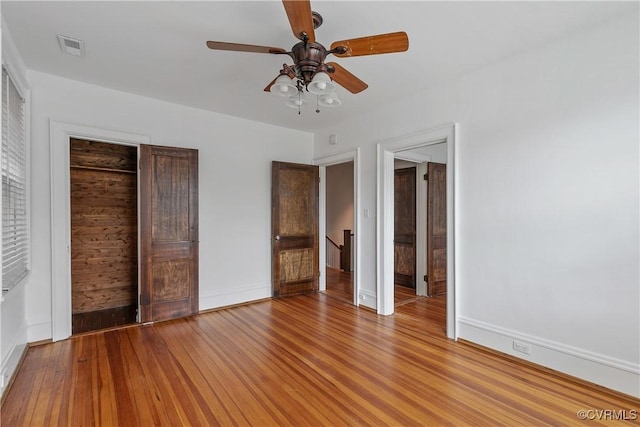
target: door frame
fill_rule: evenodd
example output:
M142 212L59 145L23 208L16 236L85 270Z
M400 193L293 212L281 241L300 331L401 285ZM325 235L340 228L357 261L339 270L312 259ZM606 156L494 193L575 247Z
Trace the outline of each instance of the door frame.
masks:
M99 128L71 123L57 121L50 118L51 215L51 279L52 283L51 332L53 342L65 339L72 335L72 313L71 300L72 296L70 247L71 243L70 210L71 203L70 196L70 175L69 142L70 138L88 139L93 141L134 146L138 147L138 160L139 158L139 144L151 144L150 136ZM140 221L138 205L138 223Z
M376 253L377 265L376 279L377 285L377 314L389 315L394 313L393 242L394 214L393 210L394 190L394 160L396 152L446 142L447 146L447 290L446 332L448 338L457 340L457 322L456 318L458 297L455 291L456 286L458 250L456 230L458 226L457 221L458 215L456 210L458 205L457 194L458 171L456 167L457 157L458 123L450 123L381 141L377 145L377 229Z
M354 226L354 245L352 249L354 261L353 292L353 305L358 306L359 304L360 279L361 275L360 251L359 251L361 239L359 213L360 199L361 195L360 188L360 147L353 150L317 158L313 160L313 164L319 166L320 176L319 199L319 259L320 267L319 290L326 291L326 246L322 237L326 236L326 167L351 161L353 162L354 208L353 210L354 214L353 222Z

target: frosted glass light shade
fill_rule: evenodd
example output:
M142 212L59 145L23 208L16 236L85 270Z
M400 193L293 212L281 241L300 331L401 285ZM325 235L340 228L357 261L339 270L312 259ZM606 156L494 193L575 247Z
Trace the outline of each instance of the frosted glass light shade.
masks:
M335 92L333 92L328 94L322 95L320 95L318 99L318 104L319 106L331 108L340 106L342 103Z
M327 94L335 91L336 86L331 80L327 73L323 72L318 72L313 78L311 82L308 86L308 91L314 94L319 95Z
M303 98L297 94L295 95L290 97L286 104L288 107L292 108L297 109L304 106L308 104L308 101Z
M270 88L270 92L276 95L281 96L290 96L293 94L297 94L297 88L290 77L285 74L281 74Z

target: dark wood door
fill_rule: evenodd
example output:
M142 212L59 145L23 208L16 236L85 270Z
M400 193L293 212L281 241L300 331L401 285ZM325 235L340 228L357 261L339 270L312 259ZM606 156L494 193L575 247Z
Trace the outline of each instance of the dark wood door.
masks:
M415 288L416 260L416 167L396 169L394 180L394 280L396 284L408 287Z
M428 163L428 195L427 218L427 295L432 296L446 293L447 287L447 215L446 180L446 164L432 163Z
M73 334L136 322L138 305L137 148L133 146L82 140L72 138L70 142L71 250L72 326Z
M198 313L198 150L189 149L140 145L140 232L141 274L140 299L141 321L146 322L163 320L191 315Z
M318 292L319 264L318 224L319 206L319 168L316 166L278 162L274 161L272 165L272 284L274 297L279 297Z

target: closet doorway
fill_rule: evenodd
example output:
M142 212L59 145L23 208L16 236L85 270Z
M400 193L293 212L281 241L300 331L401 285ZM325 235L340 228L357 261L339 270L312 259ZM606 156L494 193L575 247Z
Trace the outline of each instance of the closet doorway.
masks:
M69 150L70 169L71 269L72 304L72 334L136 323L138 308L138 268L137 147L133 146L100 142L71 138Z

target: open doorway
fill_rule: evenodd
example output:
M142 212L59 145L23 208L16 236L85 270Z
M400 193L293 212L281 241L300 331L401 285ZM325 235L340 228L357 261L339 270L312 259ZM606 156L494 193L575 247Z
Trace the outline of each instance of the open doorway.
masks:
M359 221L360 191L360 149L353 150L316 159L313 162L320 167L319 210L320 258L320 267L319 290L326 293L328 284L331 293L332 280L339 280L343 289L341 299L354 305L359 305L360 263L359 247L361 238ZM334 245L328 241L326 235L330 237L338 247L350 241L351 245L350 251L340 251L337 259L327 260L331 255L327 246ZM327 218L332 215L327 209L327 198L337 198L341 199L336 208L328 207L337 213L333 220ZM350 264L345 268L339 268L341 257L343 265ZM329 180L336 182L328 188L327 184ZM328 234L328 228L334 230ZM345 218L350 215L351 221ZM326 176L329 168L329 178ZM329 262L333 267L328 267ZM335 219L339 217L344 220Z
M349 302L354 300L354 236L354 161L343 162L325 167L326 191L326 201L325 205L326 221L325 243L326 247L326 293L333 297Z
M432 157L425 161L424 157L435 155L422 150L439 149L446 154L446 169L439 179L445 196L444 225L446 237L439 236L440 242L445 244L438 267L447 274L441 281L445 284L443 300L446 304L446 336L455 340L457 336L456 328L455 261L456 257L455 236L455 154L457 127L455 122L430 129L381 141L378 145L378 231L377 252L378 256L377 279L377 310L379 314L388 315L394 313L395 282L394 277L394 193L395 158L415 161L418 183L423 170L427 167ZM425 296L428 288L422 279L428 267L425 248L420 255L417 250L428 246L423 240L428 240L425 232L418 229L420 221L416 223L416 294ZM416 205L424 207L425 203L417 201ZM416 218L426 217L418 212Z
M69 161L71 234L70 247L71 257L70 272L71 284L72 334L136 323L138 310L138 225L137 192L138 176L137 171L138 151L136 146L109 143L70 138Z
M447 236L446 182L447 142L433 144L396 152L394 162L394 302L396 308L402 305L417 301L421 298L429 298L434 300L420 302L428 311L433 310L433 316L429 316L431 323L436 322L439 329L445 330L446 318L446 285L447 269L446 260L447 248L446 244Z

